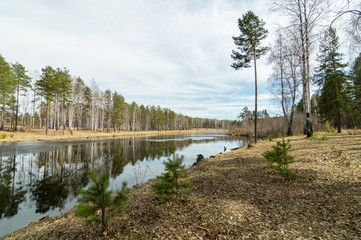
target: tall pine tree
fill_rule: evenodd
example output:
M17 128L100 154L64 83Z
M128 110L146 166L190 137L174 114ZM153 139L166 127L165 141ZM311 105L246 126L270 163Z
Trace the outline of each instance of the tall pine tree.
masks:
M354 62L352 66L352 95L354 102L354 110L355 116L359 125L361 125L361 52Z
M14 75L15 76L17 97L16 98L16 104L15 123L14 128L15 132L17 130L17 126L19 110L19 105L20 91L25 92L31 87L30 80L31 82L31 78L26 74L28 72L27 71L23 65L17 62L15 64L11 64Z
M7 104L10 100L15 88L15 80L14 75L8 62L7 63L1 54L0 55L0 97L1 117L1 124L0 129L4 129L5 114L6 110L6 106Z
M255 142L257 142L257 70L256 59L258 59L267 52L268 48L260 46L260 42L268 36L268 30L264 28L265 24L263 20L259 19L252 11L248 11L247 13L242 16L242 18L238 19L238 26L240 30L241 34L237 37L233 37L234 42L240 52L232 50L232 58L235 62L231 66L237 70L243 68L249 68L252 59L254 63L255 79L255 125Z
M36 82L37 90L39 91L39 95L44 97L46 101L47 106L46 111L46 135L48 134L49 122L49 106L51 101L53 101L56 84L56 70L49 66L46 66L46 67L42 69L42 74L40 79Z
M346 112L349 106L350 100L346 92L347 76L344 70L346 64L342 63L342 54L338 52L339 45L338 41L339 39L336 34L336 30L330 27L325 33L320 45L320 54L318 57L319 64L315 78L316 82L320 88L319 93L320 96L318 106L320 115L324 120L333 121L338 130L339 134L341 131L341 113Z

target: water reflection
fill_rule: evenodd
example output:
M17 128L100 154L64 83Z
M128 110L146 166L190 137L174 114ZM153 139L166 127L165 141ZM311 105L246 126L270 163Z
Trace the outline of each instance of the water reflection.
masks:
M109 173L114 182L124 175L125 168L128 175L135 170L129 170L129 166L133 166L137 163L146 162L147 166L153 164L152 172L158 173L164 169L160 162L177 152L182 154L186 147L191 153L191 161L195 160L195 153L189 150L191 145L198 151L199 145L220 142L221 145L232 142L233 147L241 145L242 141L230 138L229 136L216 134L197 135L162 137L143 139L136 138L132 139L92 141L51 142L46 152L46 142L21 143L0 145L0 237L10 231L6 225L11 224L12 217L16 222L25 221L22 225L16 225L15 228L25 226L31 221L45 215L56 215L65 209L71 208L75 203L77 189L87 186L89 182L87 172L92 169L98 174ZM211 146L209 150L211 154L216 154L215 149ZM22 219L21 215L28 215L26 221Z

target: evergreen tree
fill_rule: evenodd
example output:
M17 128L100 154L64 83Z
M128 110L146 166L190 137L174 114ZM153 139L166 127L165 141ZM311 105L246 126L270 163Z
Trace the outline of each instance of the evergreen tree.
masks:
M319 65L317 69L317 73L315 76L315 80L320 89L318 101L319 113L324 120L334 120L335 126L337 126L338 132L341 133L341 113L346 112L349 107L350 100L346 92L347 76L343 69L347 66L342 63L342 55L338 51L339 46L338 39L336 32L333 28L329 28L325 33L320 45L320 54L318 57Z
M20 91L26 92L31 86L30 81L32 80L31 79L26 73L28 72L23 65L19 63L14 63L16 64L11 64L13 73L14 73L16 84L17 97L16 98L16 106L15 121L14 130L17 130L18 117L19 109L19 103Z
M354 111L353 111L356 116L355 116L358 120L358 124L361 125L361 52L354 62L352 66L352 97L354 101Z
M268 48L260 46L260 42L268 36L268 30L264 28L265 22L257 17L252 11L248 11L247 13L242 16L242 18L238 19L238 26L240 30L241 34L237 37L233 37L234 42L239 52L232 50L232 58L235 62L231 66L237 70L241 68L246 68L250 67L251 60L254 60L255 80L255 138L255 142L257 142L257 70L256 59L258 59L267 52Z
M88 175L92 183L86 190L82 190L82 189L78 191L79 196L78 201L82 204L79 204L76 215L80 217L86 218L88 222L101 220L103 230L105 229L106 223L106 218L105 214L107 208L110 208L110 212L118 211L122 213L125 207L125 203L127 200L127 195L129 190L126 186L126 182L123 183L121 190L116 192L115 197L112 197L113 191L108 190L109 184L109 179L106 174L102 174L98 177L94 171L89 171ZM97 218L96 212L101 209L101 219Z
M42 73L41 77L36 83L37 89L39 93L39 95L45 98L46 102L46 135L48 134L49 122L49 107L51 100L53 102L56 85L56 70L55 70L50 66L46 66L46 67L42 69Z
M284 178L289 178L295 176L293 172L288 169L288 165L293 162L293 157L288 154L288 152L291 147L289 143L290 141L285 142L284 138L281 142L277 141L276 146L271 147L274 149L264 153L263 155L267 160L270 164L266 167L273 169L278 172L279 175Z
M113 94L112 100L113 104L113 113L112 118L114 130L115 132L116 128L119 130L123 122L123 116L124 104L124 100L123 96L122 96L115 91Z
M62 103L62 132L64 136L65 122L65 104L70 101L70 97L72 86L72 81L71 76L68 69L64 68L63 69L57 68L56 72L57 84L57 93L61 99Z
M1 117L1 124L0 129L4 129L5 114L6 110L6 106L10 99L11 99L11 95L13 94L15 85L15 80L14 75L9 64L5 60L1 54L0 55L0 97Z
M180 181L179 179L187 177L186 173L181 174L179 171L184 169L186 165L183 165L184 156L180 156L176 154L174 154L172 159L168 157L168 160L164 162L163 163L165 167L165 173L158 177L161 181L157 183L152 186L156 191L157 193L163 197L167 197L172 194L176 194L176 198L178 195L178 191L180 187L187 188L191 186L191 183L186 181Z

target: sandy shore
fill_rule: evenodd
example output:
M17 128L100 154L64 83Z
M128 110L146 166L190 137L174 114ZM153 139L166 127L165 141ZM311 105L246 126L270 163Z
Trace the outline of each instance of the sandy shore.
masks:
M80 131L74 130L72 135L69 131L64 131L64 136L60 130L56 131L54 136L54 130L49 130L48 135L46 135L44 129L35 129L31 130L24 132L19 131L15 132L4 131L0 131L0 143L12 142L33 141L41 141L64 140L73 140L96 139L121 138L136 137L141 137L163 135L186 134L199 134L209 132L225 132L228 130L216 129L194 129L190 130L170 131L121 131L108 133L104 132L103 133L99 132L95 133L88 131L78 130Z

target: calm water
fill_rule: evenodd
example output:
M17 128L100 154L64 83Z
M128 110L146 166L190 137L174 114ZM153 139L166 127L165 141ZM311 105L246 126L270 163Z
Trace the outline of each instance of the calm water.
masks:
M224 145L228 151L232 148L245 145L247 140L229 136L223 133L207 133L209 134L161 136L150 138L113 139L109 140L86 141L30 142L0 144L0 237L17 229L28 225L31 221L39 219L47 215L56 216L65 211L72 208L76 203L76 195L77 189L85 187L89 182L87 175L88 170L94 169L98 174L108 172L110 176L111 186L114 190L121 186L122 181L126 181L130 187L136 184L141 184L161 174L164 168L162 162L174 154L184 155L185 167L192 165L196 158L196 154L202 154L207 158L211 155L224 151Z

